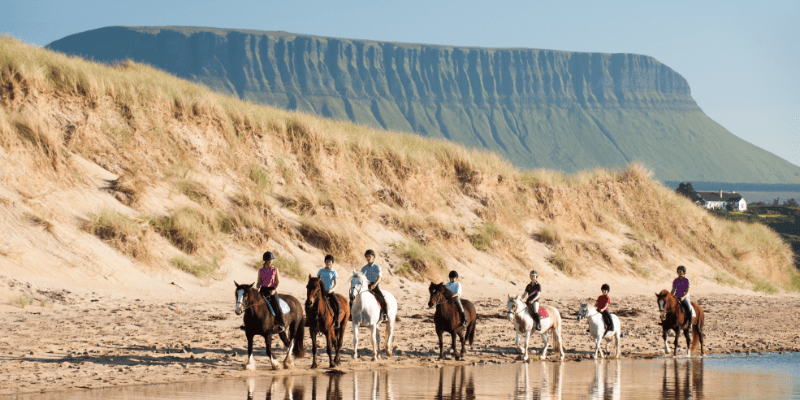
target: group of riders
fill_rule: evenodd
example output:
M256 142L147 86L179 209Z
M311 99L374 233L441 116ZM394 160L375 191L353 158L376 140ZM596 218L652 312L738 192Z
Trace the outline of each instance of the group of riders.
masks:
M264 266L259 270L256 286L261 294L270 304L275 314L277 329L282 332L285 328L282 313L275 295L279 282L279 274L277 268L273 265L275 258L272 252L263 253ZM368 249L365 253L366 264L360 269L369 282L368 289L373 294L380 305L381 310L380 321L388 320L386 301L379 287L382 277L382 269L375 261L375 252ZM329 254L324 259L325 267L318 271L317 276L322 280L329 304L336 314L335 323L339 327L340 311L339 304L335 297L334 289L337 285L338 274L334 268L334 257ZM537 331L541 330L541 317L539 311L539 304L542 292L542 288L538 280L538 273L535 269L530 274L530 283L526 286L522 296L535 323ZM691 304L689 294L691 285L689 280L686 276L686 266L680 265L677 269L678 276L673 282L671 294L676 297L687 315L691 315ZM596 300L595 307L602 315L606 330L603 336L614 329L609 309L611 302L609 294L611 287L607 284L602 284L601 289L602 294ZM458 281L459 277L457 271L451 271L446 287L451 293L459 311L460 321L461 326L466 326L467 322L461 301L462 287ZM692 328L692 319L689 317L689 332Z

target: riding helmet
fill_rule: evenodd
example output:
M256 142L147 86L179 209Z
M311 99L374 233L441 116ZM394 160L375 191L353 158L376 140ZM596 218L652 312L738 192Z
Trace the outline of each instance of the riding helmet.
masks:
M535 270L531 270L530 275L537 275L538 277L538 272Z
M375 252L372 250L370 249L365 252L365 257L368 256L375 256Z
M610 286L607 284L603 284L601 287L601 291L608 290L606 291L610 291Z
M457 271L453 270L449 273L449 278L458 278L458 274Z
M677 269L678 271L682 270L685 274L686 272L686 267L682 265L681 265L680 266L679 265Z
M263 253L263 261L265 261L265 262L269 260L275 259L275 257L272 252L268 252L270 251Z
M327 254L324 260L326 264L328 261L335 262L334 257L333 255L328 254L328 256Z

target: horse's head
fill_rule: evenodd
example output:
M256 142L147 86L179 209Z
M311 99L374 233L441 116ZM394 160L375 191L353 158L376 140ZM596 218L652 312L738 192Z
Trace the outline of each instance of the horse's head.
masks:
M315 301L322 298L322 279L319 277L313 277L310 273L308 277L309 278L306 286L307 290L307 294L306 307L310 306Z
M433 307L448 300L451 297L449 292L445 287L444 283L434 284L432 281L429 287L430 298L428 304L428 308Z
M253 301L251 298L251 292L255 290L253 290L254 283L250 284L239 284L234 281L236 286L235 293L236 302L235 313L237 315L241 315L245 309L249 308Z
M580 306L580 308L578 312L577 318L578 322L587 317L589 309L588 308L588 303L584 302L582 302Z
M663 321L666 319L666 312L670 305L670 298L674 299L670 293L666 290L662 290L661 292L656 294L660 315L660 320Z
M508 295L507 309L508 311L508 319L513 320L515 315L520 311L518 310L523 310L524 308L520 295L514 296Z
M351 287L349 293L349 297L351 301L359 294L367 290L368 290L367 279L365 275L359 272L354 269L351 276L350 281Z

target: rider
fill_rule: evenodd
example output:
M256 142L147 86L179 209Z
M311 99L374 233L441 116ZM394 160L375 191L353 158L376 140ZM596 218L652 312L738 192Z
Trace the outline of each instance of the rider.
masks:
M690 289L690 280L685 277L686 273L686 266L680 265L677 269L678 277L673 282L672 295L678 299L685 313L684 315L688 315L688 328L691 333L692 328L691 305L689 293Z
M533 269L530 273L531 282L527 285L523 294L522 295L522 300L526 302L530 313L534 319L536 331L541 330L540 315L538 311L539 309L539 301L541 293L541 285L537 282L538 276L538 272Z
M363 266L360 272L364 274L369 282L368 289L376 298L380 305L381 309L380 321L388 321L387 308L385 299L379 287L381 280L382 271L380 266L374 263L375 259L375 252L370 249L365 252L365 256L367 264Z
M461 300L462 289L461 285L458 281L458 275L457 271L453 270L449 274L449 282L445 286L452 294L458 308L461 320L460 326L467 326L467 321L464 310Z
M263 255L264 266L258 270L258 278L256 282L256 287L259 288L259 293L266 298L274 311L277 328L278 332L282 332L285 328L284 324L283 315L278 303L278 299L276 295L276 290L279 283L279 274L277 268L273 265L275 257L272 252L267 251Z
M333 255L327 254L324 260L326 266L318 271L317 277L321 277L323 284L325 293L328 299L328 303L334 312L335 316L335 328L340 328L340 307L337 297L333 290L337 285L338 273L333 269L334 261L335 263Z
M601 287L602 295L597 298L596 304L596 308L598 312L602 313L602 315L605 327L605 331L601 337L605 337L608 331L613 330L613 324L609 310L610 302L610 298L608 294L610 291L610 286L607 284L603 284Z

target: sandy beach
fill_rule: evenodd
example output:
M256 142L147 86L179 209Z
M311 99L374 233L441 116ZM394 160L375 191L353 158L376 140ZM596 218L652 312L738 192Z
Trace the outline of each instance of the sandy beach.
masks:
M0 305L0 394L107 387L280 374L313 374L327 371L328 359L324 352L324 337L320 337L320 369L310 370L311 356L296 360L294 369L273 371L265 358L263 340L256 338L256 371L245 371L246 339L240 328L242 319L234 314L233 285L219 282L209 287L186 289L176 284L152 297L132 296L124 291L52 290L6 279L5 284L15 288L21 285L40 299L48 299L25 307ZM427 367L439 364L511 363L520 361L514 342L512 323L506 319L505 296L464 296L476 304L479 316L476 338L464 361L455 361L450 354L445 361L438 361L438 347L424 285L415 283L386 288L398 296L400 321L396 325L391 356L372 363L366 329L360 331L359 361L353 360L352 329L347 328L341 371ZM713 294L695 295L706 311L706 354L800 351L797 316L800 300L795 296ZM623 327L621 357L657 357L663 355L655 295L613 296L613 310L620 314ZM563 336L567 363L591 358L593 348L585 321L577 321L575 314L586 296L552 295L544 303L558 307L564 317ZM304 299L300 283L285 284L287 291ZM541 351L542 339L537 334L532 340L531 352ZM281 345L274 345L281 360L286 352ZM557 353L550 350L548 360L557 361ZM310 340L307 333L304 344L310 354ZM769 310L769 315L757 316L763 310ZM681 353L685 354L685 345L681 339Z

